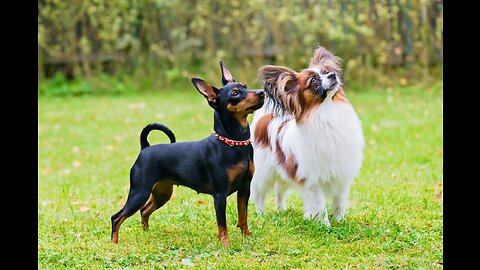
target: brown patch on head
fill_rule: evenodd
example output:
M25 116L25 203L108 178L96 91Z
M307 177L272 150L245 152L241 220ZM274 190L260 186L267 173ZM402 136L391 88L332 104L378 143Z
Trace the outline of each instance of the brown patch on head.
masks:
M258 121L255 127L254 134L255 140L258 145L258 146L265 147L271 147L270 144L268 132L268 126L272 119L273 119L273 115L271 114L266 114Z
M313 79L317 80L317 83L321 83L315 71L309 70L305 70L299 73L299 83L302 90L301 92L301 96L299 99L302 105L302 109L299 113L295 115L297 122L302 122L306 117L312 110L323 102L324 98L316 93L318 85L317 87L311 83Z
M313 56L310 61L309 68L318 68L322 72L326 72L330 73L331 72L335 73L339 78L342 84L338 90L332 98L334 102L348 102L343 87L343 72L340 63L341 59L333 54L324 47L318 47L315 51Z
M230 104L227 104L227 110L233 113L235 118L239 122L242 127L247 127L248 123L247 118L248 114L252 113L256 110L251 108L257 105L261 102L261 101L257 94L254 94L256 93L252 91L247 94L246 98L242 100L235 105ZM238 88L232 88L232 90L238 90Z
M296 72L286 67L268 65L263 67L260 71L261 72L260 76L262 77L265 91L272 99L276 108L281 111L286 111L293 114L298 122L317 104L320 104L324 99L316 93L318 85L312 83L313 77L319 83L320 81L315 71L311 70L304 70L300 72Z
M247 164L244 162L240 162L227 169L228 181L230 183L234 182L238 176L245 172L245 171L247 168Z

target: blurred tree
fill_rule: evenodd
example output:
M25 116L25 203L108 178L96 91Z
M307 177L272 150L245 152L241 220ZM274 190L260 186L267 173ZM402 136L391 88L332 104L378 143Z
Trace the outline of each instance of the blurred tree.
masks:
M296 0L288 1L266 0L190 0L186 1L172 0L74 0L70 1L52 0L40 0L38 4L38 79L50 78L59 71L72 78L76 76L89 77L96 73L125 74L142 74L163 83L175 82L201 70L207 72L206 79L217 79L218 60L222 59L250 78L255 76L259 67L264 64L287 65L297 69L304 68L317 45L325 46L344 60L345 73L353 80L364 82L384 79L386 83L398 69L407 70L402 76L409 78L436 76L443 76L433 70L443 64L443 0L374 0L364 1L342 0Z

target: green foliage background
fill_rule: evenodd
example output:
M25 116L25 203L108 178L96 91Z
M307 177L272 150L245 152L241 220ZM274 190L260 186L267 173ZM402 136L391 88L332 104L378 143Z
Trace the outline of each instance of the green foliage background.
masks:
M341 0L299 0L283 1L261 0L206 0L202 1L156 0L120 0L116 1L100 0L41 0L38 5L38 61L39 93L56 95L71 94L75 95L110 92L118 94L139 89L161 89L168 85L188 83L191 77L196 76L219 83L218 60L224 60L240 80L256 84L257 70L264 64L286 65L295 69L305 68L317 45L325 46L343 60L344 71L351 87L388 86L399 84L428 83L442 78L443 46L443 1L433 0L375 0L363 1ZM69 86L64 87L65 78L72 79ZM97 74L109 74L103 78ZM63 87L51 87L56 83Z

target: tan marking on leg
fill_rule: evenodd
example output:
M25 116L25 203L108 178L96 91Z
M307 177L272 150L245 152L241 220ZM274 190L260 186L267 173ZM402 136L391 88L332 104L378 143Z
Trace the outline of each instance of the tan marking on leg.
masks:
M161 207L167 202L169 201L173 192L173 185L169 183L162 182L158 182L152 187L152 192L149 199L145 205L141 210L141 214L142 226L145 231L148 230L148 224L149 216L156 210Z
M229 246L229 241L227 227L222 226L218 225L218 237L221 242L226 246Z
M239 196L237 192L237 206L238 218L238 222L237 226L241 228L242 233L247 236L251 235L251 234L248 228L247 221L247 206L248 202L246 198Z
M111 240L114 243L118 243L118 234L120 226L126 219L128 217L122 216L118 222L116 228L117 229L113 232Z

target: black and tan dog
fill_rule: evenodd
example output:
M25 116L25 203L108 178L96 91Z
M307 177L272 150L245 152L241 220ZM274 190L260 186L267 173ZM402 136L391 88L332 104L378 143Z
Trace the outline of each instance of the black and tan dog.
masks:
M143 229L147 231L149 216L156 210L164 205L171 197L174 185L180 185L188 187L200 193L213 195L219 239L227 246L229 245L226 218L226 198L237 190L238 225L244 235L250 235L247 223L247 207L250 194L250 184L254 170L253 157L253 149L250 143L250 134L247 115L260 108L264 101L264 91L249 90L245 83L237 83L226 66L220 61L223 87L219 89L198 78L192 78L192 82L199 92L207 99L208 103L214 110L214 133L203 140L188 142L175 142L175 137L172 131L163 125L155 123L146 126L140 135L141 149L138 157L130 171L130 188L127 200L122 209L111 217L112 227L111 241L117 244L120 225L129 217L140 210ZM159 144L150 146L147 140L147 136L151 130L161 130L170 138L171 144Z

